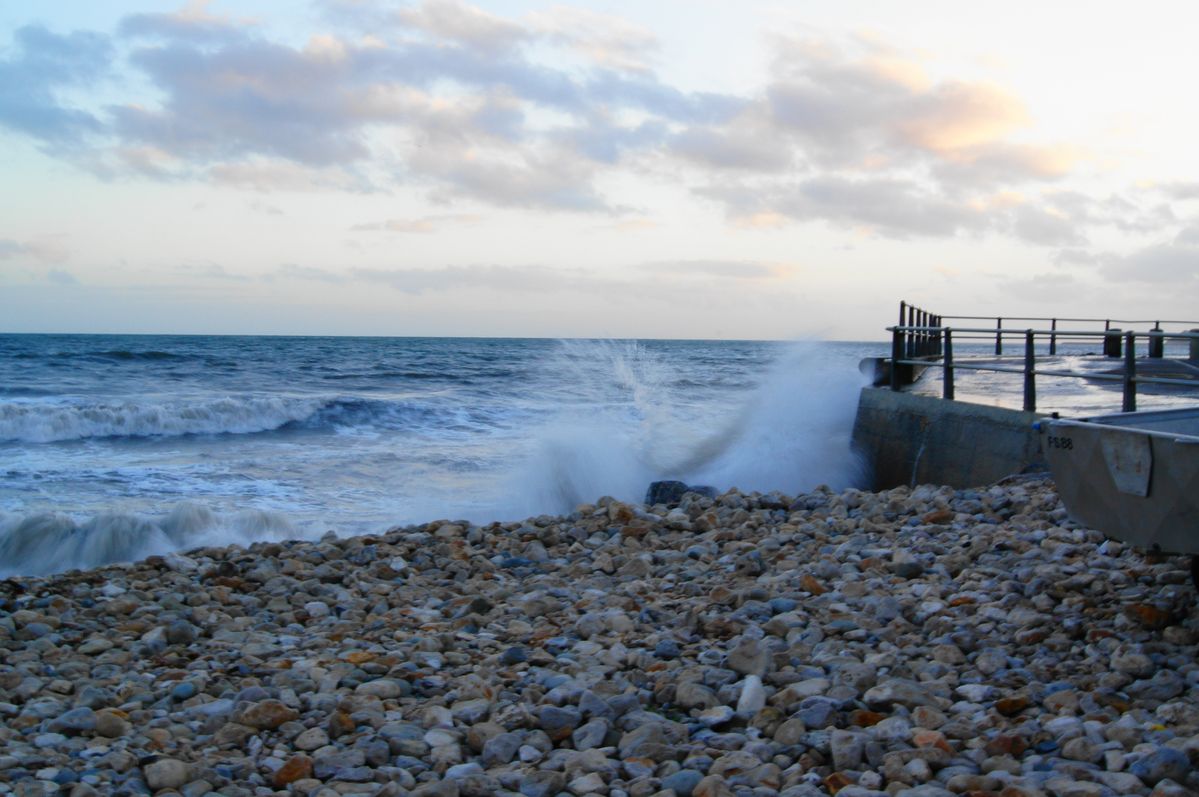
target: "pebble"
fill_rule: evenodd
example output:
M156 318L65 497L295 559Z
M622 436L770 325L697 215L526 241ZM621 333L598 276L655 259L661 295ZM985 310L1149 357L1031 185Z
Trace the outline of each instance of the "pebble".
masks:
M1131 794L1176 797L1199 793L1199 617L1184 558L1146 557L1069 521L1050 481L1032 478L970 491L927 485L875 493L819 489L802 496L688 493L655 508L602 498L568 516L481 525L445 520L354 538L210 548L95 571L0 581L0 794L266 794L467 797L489 794L730 797L997 794L1012 797Z

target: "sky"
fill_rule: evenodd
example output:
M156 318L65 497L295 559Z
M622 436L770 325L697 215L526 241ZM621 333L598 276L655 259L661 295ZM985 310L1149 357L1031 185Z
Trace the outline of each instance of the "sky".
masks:
M881 340L901 298L944 314L1199 319L1199 106L1194 102L1199 6L1186 2L1055 2L674 0L562 3L368 0L157 2L58 0L53 3L0 2L0 332L303 334Z

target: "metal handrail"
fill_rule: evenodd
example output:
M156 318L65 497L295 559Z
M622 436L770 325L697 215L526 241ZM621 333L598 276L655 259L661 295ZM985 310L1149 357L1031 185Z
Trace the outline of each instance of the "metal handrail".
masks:
M935 315L909 304L905 301L900 301L899 325L917 326L917 320L932 319L933 326L942 327L946 320L978 320L994 318L997 328L991 331L995 338L995 355L1003 355L1004 334L1011 334L1012 328L1003 329L1004 321L1047 321L1051 322L1050 354L1055 354L1057 339L1055 332L1059 322L1082 323L1103 323L1105 332L1118 332L1124 330L1112 328L1112 324L1153 324L1153 332L1162 331L1161 324L1199 327L1199 321L1155 319L1129 319L1021 316ZM927 334L905 343L909 347L919 348L922 355L939 354L943 343L936 339L926 340Z
M1123 385L1122 407L1125 412L1136 411L1137 384L1154 384L1199 387L1199 381L1137 374L1136 344L1137 338L1148 339L1148 356L1152 359L1164 358L1164 345L1167 340L1190 340L1192 360L1199 349L1199 330L1174 332L1161 329L1161 324L1199 324L1191 321L1140 321L1114 320L1120 324L1153 323L1155 328L1147 331L1111 329L1112 319L1010 318L1005 320L1052 321L1051 329L1002 328L1003 317L996 317L997 327L950 327L943 323L948 318L966 320L986 318L991 316L950 316L934 315L901 301L900 306L900 324L886 328L892 333L891 388L899 391L903 381L900 366L939 367L943 369L943 397L954 399L954 372L964 370L1019 374L1024 376L1024 410L1036 411L1036 376L1074 378L1098 381L1120 381ZM1036 368L1036 346L1038 337L1049 340L1048 354L1054 357L1058 340L1102 339L1105 356L1123 360L1122 372L1101 374ZM1022 367L954 361L953 344L954 335L995 337L995 356L1003 358L1002 345L1005 336L1021 335L1025 339ZM1105 321L1105 329L1058 329L1058 321L1080 322Z
M1199 325L1199 321L1191 320L1139 319L1060 317L1004 316L954 315L941 315L941 319L962 320L980 320L994 318L1001 318L1008 321L1062 321L1087 323L1094 322L1139 324L1190 324Z

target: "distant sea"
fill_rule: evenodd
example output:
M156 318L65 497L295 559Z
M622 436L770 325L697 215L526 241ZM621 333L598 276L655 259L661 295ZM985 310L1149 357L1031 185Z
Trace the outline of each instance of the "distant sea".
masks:
M365 533L430 519L512 520L545 513L563 513L605 495L640 501L651 480L671 478L725 488L796 493L823 483L840 488L863 480L848 444L861 378L858 359L885 353L887 344L499 339L186 336L4 335L0 337L0 575L46 573L210 545Z

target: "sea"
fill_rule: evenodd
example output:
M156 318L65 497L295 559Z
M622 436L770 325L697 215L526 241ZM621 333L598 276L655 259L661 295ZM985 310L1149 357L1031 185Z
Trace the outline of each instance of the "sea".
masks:
M565 513L603 496L638 502L655 479L794 495L824 483L836 489L863 483L866 474L849 446L863 357L887 353L886 343L339 337L0 335L0 576L45 574L209 546L362 534L438 519L489 522Z

